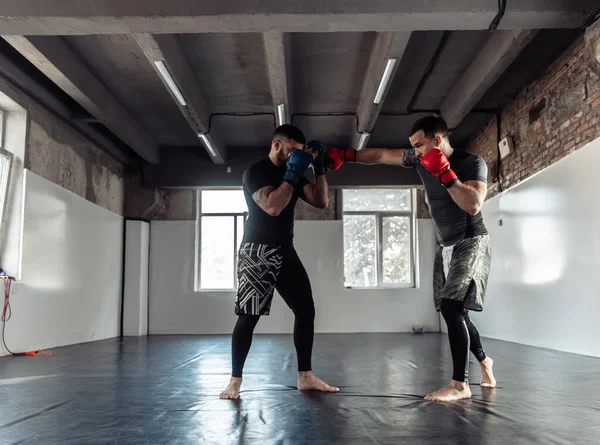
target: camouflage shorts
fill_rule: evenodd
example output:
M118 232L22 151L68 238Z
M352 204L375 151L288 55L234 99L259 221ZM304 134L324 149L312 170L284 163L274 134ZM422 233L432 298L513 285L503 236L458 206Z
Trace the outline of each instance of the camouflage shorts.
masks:
M461 240L452 246L438 245L434 262L433 284L434 292L434 302L436 310L440 312L440 305L443 298L455 300L464 302L463 308L478 311L483 311L484 301L491 261L491 247L490 238L487 234Z

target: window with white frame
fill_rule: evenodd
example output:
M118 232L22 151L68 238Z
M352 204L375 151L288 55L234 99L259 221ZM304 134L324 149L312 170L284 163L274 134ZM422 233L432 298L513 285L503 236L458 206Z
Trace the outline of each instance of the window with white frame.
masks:
M240 188L239 190L202 190L197 193L197 245L198 259L197 290L232 290L237 288L237 255L243 237L245 223L248 211L243 192Z
M0 231L2 228L2 224L4 217L8 195L13 154L4 148L4 121L5 113L0 109Z
M342 200L344 244L344 283L346 287L364 288L411 287L415 285L415 193L413 189L403 188L379 189L342 189Z

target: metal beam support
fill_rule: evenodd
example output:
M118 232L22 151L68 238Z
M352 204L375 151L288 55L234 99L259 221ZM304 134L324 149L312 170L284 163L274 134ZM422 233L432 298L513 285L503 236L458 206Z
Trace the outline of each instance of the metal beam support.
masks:
M274 111L279 126L282 123L290 123L290 117L293 113L293 108L290 83L290 78L287 67L289 55L287 52L288 46L287 42L289 35L275 31L270 31L263 34L264 45L271 96L273 101Z
M124 147L120 146L85 120L75 118L69 108L53 94L40 85L27 70L16 64L8 57L0 51L0 89L27 109L36 106L63 121L75 131L82 135L120 163L129 164L136 162Z
M140 126L118 102L107 88L80 60L61 38L10 36L4 36L5 40L58 86L101 122L107 128L148 162L153 163L159 163L158 145Z
M385 98L393 81L393 77L401 61L410 38L411 32L385 32L377 34L369 62L366 70L358 106L357 113L359 124L358 129L360 133L371 133L384 103ZM385 89L382 90L378 98L378 103L375 102L389 60L394 60L395 62L387 80ZM352 146L357 148L361 139L361 134L353 134Z
M95 1L65 0L58 2L31 0L3 0L0 5L0 35L55 35L149 33L173 34L207 32L342 32L438 30L487 30L498 13L498 2L494 0L462 0L450 2L446 0L411 1L383 0L360 1L334 0L305 0L300 2L241 0L235 2L206 0L111 0ZM573 28L582 26L597 9L597 0L550 1L546 0L523 0L509 2L498 29L513 30L554 28Z
M529 30L527 31L494 31L484 46L474 59L457 84L450 93L441 108L441 114L447 122L450 128L456 128L464 118L502 74L512 63L525 47L531 42L537 31Z
M210 111L207 105L207 99L182 50L176 36L169 35L134 34L135 39L164 84L181 112L196 134L206 133L209 128ZM208 136L214 150L213 154L206 144L204 144L206 149L214 163L223 164L226 158L225 151L225 146L216 126L213 125ZM164 65L156 64L161 61ZM161 70L168 70L166 74ZM174 81L175 86L169 84ZM183 98L184 104L180 103ZM175 93L180 92L181 96Z

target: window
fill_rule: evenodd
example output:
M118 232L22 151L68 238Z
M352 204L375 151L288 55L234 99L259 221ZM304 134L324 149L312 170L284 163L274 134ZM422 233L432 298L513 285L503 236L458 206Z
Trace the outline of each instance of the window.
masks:
M4 149L4 112L0 111L0 229L2 228L8 195L13 154Z
M197 212L198 216L196 237L198 245L196 250L199 254L196 262L198 269L196 290L232 290L237 288L237 257L243 234L248 210L242 190L203 190L198 192Z
M393 188L395 189L343 189L342 196L344 247L344 282L346 287L372 288L407 287L415 285L415 241L414 237L415 217L415 192L411 189Z

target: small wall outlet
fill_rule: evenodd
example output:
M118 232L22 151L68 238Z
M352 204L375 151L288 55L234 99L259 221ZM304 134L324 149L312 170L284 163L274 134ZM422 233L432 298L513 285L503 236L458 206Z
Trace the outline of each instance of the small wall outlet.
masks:
M507 136L499 142L498 147L499 145L500 155L501 159L503 159L514 151L514 147L512 137L508 136Z

